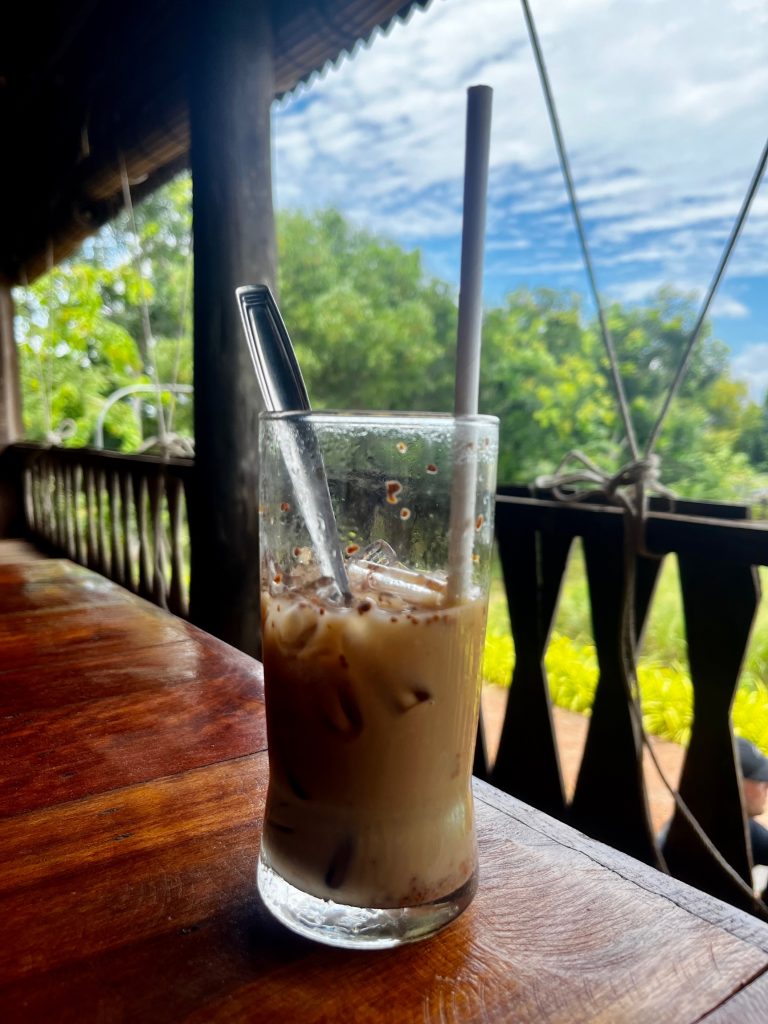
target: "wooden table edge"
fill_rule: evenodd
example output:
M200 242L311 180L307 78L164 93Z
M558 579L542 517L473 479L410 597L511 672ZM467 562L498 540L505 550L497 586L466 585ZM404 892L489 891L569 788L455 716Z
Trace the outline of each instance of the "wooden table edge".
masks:
M666 900L699 919L721 929L725 929L748 944L768 954L768 925L751 915L602 843L590 838L572 827L538 810L478 779L473 779L475 799L505 814L550 840L579 853L627 881Z

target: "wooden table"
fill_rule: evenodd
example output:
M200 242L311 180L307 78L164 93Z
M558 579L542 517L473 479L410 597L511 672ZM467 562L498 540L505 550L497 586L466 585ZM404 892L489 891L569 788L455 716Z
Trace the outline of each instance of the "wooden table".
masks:
M261 905L253 883L267 776L266 741L260 667L256 662L65 560L23 561L19 550L0 571L0 1019L5 1022L238 1021L261 1022L550 1022L762 1022L768 1020L768 926L580 835L485 784L475 785L482 879L474 904L451 928L427 942L385 952L357 953L324 948L295 937L273 921Z

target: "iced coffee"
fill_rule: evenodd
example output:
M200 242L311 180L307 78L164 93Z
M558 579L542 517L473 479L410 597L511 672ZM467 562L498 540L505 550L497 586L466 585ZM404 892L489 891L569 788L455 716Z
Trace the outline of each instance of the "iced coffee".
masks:
M324 572L329 560L317 556L317 530L307 528L305 506L292 494L281 457L280 430L269 418L263 423L261 504L262 632L270 775L259 867L259 888L268 907L293 929L339 945L391 945L427 935L457 915L470 901L476 881L476 854L471 783L486 616L488 557L491 543L496 450L496 421L478 416L474 439L461 457L470 458L477 491L470 521L471 587L457 599L449 587L448 510L453 461L457 457L452 417L339 416L313 413L316 440L322 450L349 591L344 596Z
M480 670L485 628L485 596L480 593L457 607L444 606L445 581L423 576L409 591L380 567L361 561L351 565L352 601L348 607L334 607L300 586L298 580L275 584L263 595L263 645L269 737L270 787L264 827L264 851L274 869L295 886L318 897L363 907L397 908L429 902L457 891L469 881L475 869L475 845L470 780L478 707Z

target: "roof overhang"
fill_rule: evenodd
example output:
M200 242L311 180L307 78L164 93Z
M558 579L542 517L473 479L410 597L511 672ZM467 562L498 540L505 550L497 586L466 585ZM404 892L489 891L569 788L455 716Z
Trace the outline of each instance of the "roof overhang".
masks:
M123 204L121 167L124 163L135 199L149 192L187 165L189 148L188 84L194 54L207 10L222 2L239 2L254 7L265 0L138 0L118 5L111 0L62 0L47 12L36 4L18 5L6 25L0 57L0 132L5 144L0 169L0 277L13 283L32 279L75 250L82 240L117 213ZM282 96L336 59L427 0L271 0L276 96Z

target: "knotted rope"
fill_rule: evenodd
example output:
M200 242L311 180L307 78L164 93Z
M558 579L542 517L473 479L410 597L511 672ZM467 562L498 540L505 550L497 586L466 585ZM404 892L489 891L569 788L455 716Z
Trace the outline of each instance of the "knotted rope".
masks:
M645 528L650 494L656 494L667 498L672 508L677 497L660 480L661 459L656 453L628 462L613 474L602 469L579 449L573 449L564 456L554 474L538 476L535 481L535 489L548 489L556 500L564 502L587 502L604 499L610 504L620 506L627 514L626 522L635 538L633 552L649 557L658 557L648 550L645 543ZM573 463L582 468L567 469Z
M605 471L581 451L571 450L561 461L554 474L536 478L535 487L548 490L556 500L571 503L583 503L603 500L624 510L623 557L623 581L619 621L620 674L631 715L639 736L664 787L674 801L674 805L710 856L739 889L752 903L754 912L764 918L768 918L764 904L720 852L664 773L644 726L637 673L636 642L635 594L638 556L660 559L664 556L647 549L645 538L649 495L654 493L667 498L674 508L675 494L660 482L660 457L654 454L629 462L612 474ZM665 869L666 863L659 849L658 856ZM582 468L568 469L574 463Z
M641 455L619 368L618 359L600 295L548 73L528 0L521 0L522 6L563 176L607 355L618 408L632 459L614 473L606 472L578 449L568 452L552 475L537 477L534 487L549 489L556 501L583 502L603 499L624 509L624 582L621 601L619 648L621 653L622 677L629 707L641 739L664 786L674 800L676 808L710 855L752 903L755 912L764 918L768 916L763 903L722 855L664 774L645 730L642 718L636 665L635 590L637 556L663 558L647 549L645 534L649 494L656 493L674 503L675 496L660 480L661 460L654 450L672 403L685 377L707 316L768 164L768 139L765 145L693 327L686 342L680 363Z

